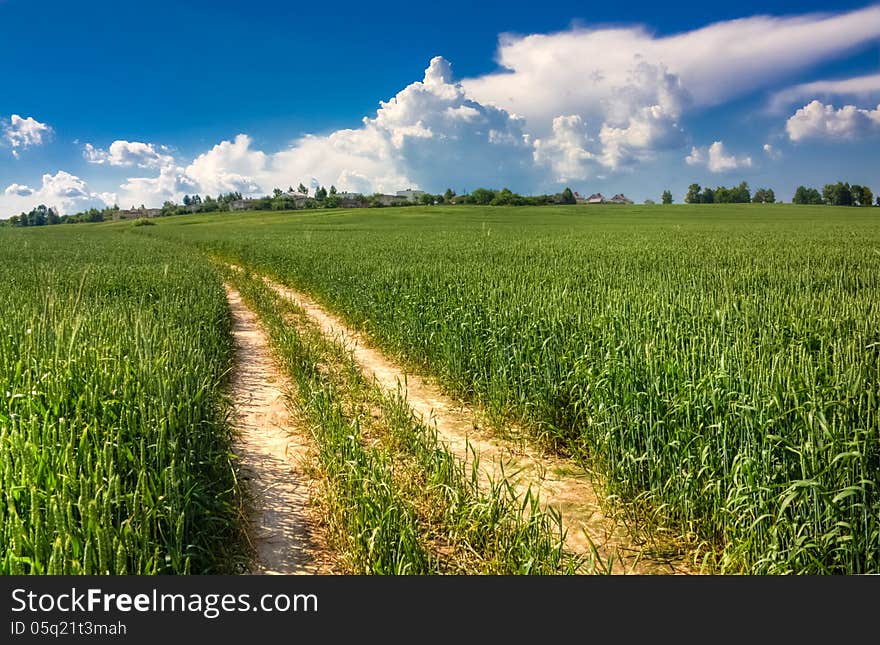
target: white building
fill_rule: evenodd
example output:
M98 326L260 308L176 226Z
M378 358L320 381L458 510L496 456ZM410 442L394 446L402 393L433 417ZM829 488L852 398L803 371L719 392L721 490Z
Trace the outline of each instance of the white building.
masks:
M422 196L425 194L424 191L409 189L396 192L396 196L399 197L404 198L411 202L415 202L420 201Z

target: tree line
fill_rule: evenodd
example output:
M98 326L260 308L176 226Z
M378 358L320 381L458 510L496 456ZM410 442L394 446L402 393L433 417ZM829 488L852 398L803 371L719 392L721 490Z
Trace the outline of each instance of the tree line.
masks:
M691 204L736 203L776 203L775 192L770 188L760 188L752 195L749 185L746 181L742 181L739 185L732 187L719 186L715 188L701 187L698 183L694 183L689 186L684 201Z
M816 188L808 187L802 185L797 188L791 203L800 204L807 204L845 206L871 206L874 198L873 193L869 187L841 182L833 184L825 184L821 194ZM880 194L876 199L876 205L880 207Z
M792 199L792 204L804 204L846 206L871 206L874 199L873 193L869 187L841 182L826 184L821 193L815 188L799 185ZM702 187L697 183L691 183L685 197L685 202L691 204L736 203L776 203L776 197L772 188L760 188L752 194L747 182L743 181L737 186L729 188L722 186L714 188ZM672 191L664 190L660 201L664 204L673 204ZM876 198L876 205L880 207L880 194ZM645 203L654 203L652 199Z
M307 198L296 200L294 188L289 187L287 193L276 187L272 194L259 198L248 199L248 210L283 210L337 208L344 205L354 207L377 208L387 206L387 196L380 193L369 195L354 193L341 197L335 186L318 186L309 196L309 189L300 182L296 192ZM504 206L536 206L577 203L574 194L568 186L558 194L521 195L505 187L500 190L480 187L470 193L459 195L449 187L444 193L433 194L425 192L416 201L400 200L394 206L457 204ZM56 209L42 204L29 211L0 221L0 225L23 227L106 221L119 219L121 211L118 205L100 209L92 208L73 214L59 215ZM874 195L869 187L841 182L825 185L821 193L814 187L798 186L791 203L844 206L871 206ZM733 187L702 187L697 183L690 184L684 202L691 204L733 203L776 203L774 189L761 187L752 194L747 181ZM180 203L166 200L157 215L165 216L233 210L233 203L245 200L240 192L233 191L216 196L185 195ZM672 192L666 189L661 196L662 204L673 204ZM875 203L880 207L880 194ZM146 212L146 208L141 204L140 210ZM649 205L654 200L646 200Z
M388 196L378 193L367 195L356 193L341 196L335 186L318 186L310 195L307 187L300 183L296 192L290 186L287 193L276 187L271 195L246 200L248 210L281 211L303 209L337 208L344 205L351 207L378 208L388 206ZM576 204L576 199L570 188L566 187L561 193L532 196L524 196L505 188L499 189L479 188L468 194L459 195L449 187L444 193L433 194L425 192L415 202L398 197L393 206L456 204L531 206L558 204ZM91 208L86 211L60 216L56 209L41 205L29 212L14 216L0 224L18 227L108 221L120 218L122 212L118 205L101 209ZM181 202L166 201L155 215L164 216L217 212L234 210L233 203L245 201L241 193L233 191L216 196L184 195ZM146 213L148 209L141 204L140 211ZM307 198L295 198L296 193Z

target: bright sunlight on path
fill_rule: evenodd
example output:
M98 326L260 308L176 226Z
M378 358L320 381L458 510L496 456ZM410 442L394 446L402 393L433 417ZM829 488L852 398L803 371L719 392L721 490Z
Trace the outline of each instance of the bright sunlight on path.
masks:
M227 295L234 321L235 367L232 378L235 414L234 421L236 432L235 451L242 465L242 477L247 479L250 499L249 537L256 554L250 574L310 574L327 572L314 540L314 523L310 516L309 499L309 481L302 465L308 451L308 444L292 425L285 403L286 379L273 363L265 334L259 327L256 316L244 305L238 293L227 285Z

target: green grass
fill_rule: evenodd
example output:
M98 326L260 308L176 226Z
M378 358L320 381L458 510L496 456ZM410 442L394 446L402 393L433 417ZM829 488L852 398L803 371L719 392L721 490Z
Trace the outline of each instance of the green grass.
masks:
M222 385L230 365L229 318L223 288L207 261L172 245L104 227L82 225L34 231L0 230L0 547L0 574L133 574L234 572L242 557L238 524L238 508Z
M701 546L709 564L722 570L761 573L855 573L880 571L880 428L877 397L880 360L880 215L876 209L747 205L695 207L424 208L172 218L140 233L182 240L309 292L408 365L437 376L453 394L480 402L497 420L514 419L528 426L542 441L586 461L605 475L609 493Z
M222 268L228 281L235 286L264 323L276 353L295 384L294 403L312 431L325 484L324 512L338 550L351 572L371 574L557 574L591 569L563 552L563 536L558 515L542 510L538 498L530 493L520 497L506 481L491 482L488 487L480 486L477 461L469 469L440 444L436 432L417 421L403 398L382 394L377 385L368 382L349 354L322 334L302 311L270 290L260 279Z

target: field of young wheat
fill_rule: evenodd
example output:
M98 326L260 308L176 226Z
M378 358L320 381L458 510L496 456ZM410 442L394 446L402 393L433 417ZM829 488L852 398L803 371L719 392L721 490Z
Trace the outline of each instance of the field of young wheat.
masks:
M138 229L125 222L31 231L0 231L0 467L0 549L3 572L188 572L221 570L236 545L236 500L224 414L223 375L229 367L229 322L221 281L238 280L258 308L298 383L306 416L325 433L324 469L356 507L368 489L382 492L375 508L397 508L382 543L409 544L404 550L378 549L380 563L358 565L364 572L442 571L418 539L420 511L383 457L364 453L365 442L350 443L361 421L344 416L340 390L306 363L324 363L285 335L285 317L256 286L222 269L227 262L308 293L405 367L435 377L452 396L485 409L499 433L510 423L526 428L538 444L598 472L604 493L629 520L671 530L708 570L726 572L844 574L880 571L880 222L874 210L758 204L666 207L449 207L173 217ZM540 536L530 538L551 570L560 557L546 539L553 529L537 514ZM516 557L481 555L484 570L527 571ZM369 535L369 513L347 517L356 536ZM351 488L356 463L382 480ZM410 555L404 567L395 559L401 551Z
M206 261L159 241L97 227L53 227L40 231L0 231L0 562L0 573L79 574L217 573L235 571L238 515L221 383L229 366L228 312L220 280Z

